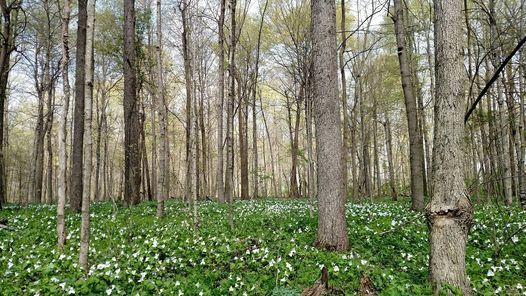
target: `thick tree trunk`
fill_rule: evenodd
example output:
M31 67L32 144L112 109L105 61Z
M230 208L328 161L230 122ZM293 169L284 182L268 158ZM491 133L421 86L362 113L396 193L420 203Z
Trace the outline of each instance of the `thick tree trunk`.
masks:
M124 202L125 206L136 205L140 200L141 170L140 135L139 102L137 98L136 50L135 37L135 0L124 0L124 102L125 144L125 176Z
M62 25L62 67L63 89L64 94L63 101L62 111L60 119L60 125L58 134L59 154L58 190L57 215L57 234L58 246L60 250L64 249L66 235L65 224L65 212L64 210L66 201L67 173L67 121L69 108L70 98L69 69L69 63L70 59L69 50L69 26L71 11L71 5L70 0L65 0L64 3Z
M466 254L466 244L473 217L472 206L467 194L464 182L464 175L462 163L464 158L463 148L464 138L463 124L464 104L464 76L463 49L462 0L435 0L435 40L436 80L435 111L433 182L434 192L430 203L426 210L430 235L429 241L430 245L429 270L430 278L434 291L438 294L445 284L456 286L461 289L464 295L471 295L472 291L467 277L465 260Z
M424 209L424 169L421 165L424 163L423 156L423 150L421 134L419 128L417 114L417 106L412 79L413 75L411 72L408 57L408 50L404 25L404 5L401 0L394 0L394 14L392 17L394 23L395 29L398 55L400 67L401 79L405 102L408 127L409 136L410 160L412 203L412 208L419 211Z
M336 32L335 7L335 2L330 0L320 0L311 2L312 19L313 65L313 94L317 137L316 137L318 173L318 230L315 244L318 248L333 250L346 250L348 246L347 227L345 217L345 206L346 196L343 175L344 165L342 161L343 151L341 134L340 103L338 96Z
M81 209L83 197L83 177L84 143L85 105L84 98L85 100L86 54L87 20L87 0L78 0L78 22L76 50L75 97L73 133L71 180L71 186L70 191L71 195L70 202L70 207L74 212L79 213Z

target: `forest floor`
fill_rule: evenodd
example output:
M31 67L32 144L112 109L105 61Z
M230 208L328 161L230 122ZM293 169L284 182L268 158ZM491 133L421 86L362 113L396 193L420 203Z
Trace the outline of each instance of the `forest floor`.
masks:
M0 229L0 295L36 295L85 294L102 295L297 295L305 288L310 286L320 277L320 269L324 264L329 270L329 285L339 289L349 295L358 292L360 274L367 273L381 295L423 295L431 293L427 280L428 249L427 230L424 215L410 211L408 202L379 202L348 205L347 212L351 250L345 253L323 252L312 247L316 232L316 218L309 218L308 203L300 200L263 200L259 201L240 201L235 204L235 229L232 233L228 228L227 205L208 202L199 204L200 228L196 233L191 224L191 212L180 203L169 201L166 208L167 216L161 219L155 218L155 203L144 203L130 210L119 208L114 216L111 203L99 203L92 206L91 219L90 272L85 276L78 265L79 233L80 215L67 215L68 242L65 252L61 254L56 247L56 207L49 205L23 207L9 206L0 212L0 216L7 218L12 231ZM526 295L526 214L517 208L486 206L477 208L468 246L467 270L476 293L482 295Z

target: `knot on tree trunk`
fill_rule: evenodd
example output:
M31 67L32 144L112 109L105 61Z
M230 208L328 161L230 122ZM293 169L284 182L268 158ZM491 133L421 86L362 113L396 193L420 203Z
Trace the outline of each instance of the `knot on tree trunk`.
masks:
M450 208L435 210L432 209L431 204L428 204L426 208L426 218L429 226L435 225L438 226L442 226L450 222L446 221L454 221L464 229L467 234L472 225L473 219L473 211L472 204L468 196L465 194L460 198L458 199L453 208Z

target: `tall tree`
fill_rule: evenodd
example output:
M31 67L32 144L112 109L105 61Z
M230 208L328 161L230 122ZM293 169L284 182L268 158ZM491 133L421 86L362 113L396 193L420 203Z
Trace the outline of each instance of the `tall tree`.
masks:
M394 22L395 32L400 69L401 79L404 97L409 136L411 185L412 201L412 208L415 210L424 210L424 177L425 171L423 165L423 145L421 133L419 127L417 112L417 104L415 94L413 81L412 80L414 76L411 72L408 56L408 48L404 23L404 3L400 0L394 0L394 14L391 16Z
M79 261L80 266L87 272L88 268L89 241L90 231L90 211L91 189L92 159L92 115L94 64L94 54L95 10L96 0L88 0L87 15L86 46L86 60L85 69L86 73L85 88L85 98L87 115L86 117L85 148L85 161L83 181L84 191L82 195L81 218L80 248Z
M340 102L338 98L337 60L335 1L329 0L318 0L311 3L311 11L313 58L313 93L315 114L317 158L318 170L317 169L318 229L315 245L320 248L332 250L346 250L348 246L347 227L345 217L346 192L343 177L344 165L342 161L343 154L342 147L340 109Z
M191 44L191 33L188 10L189 8L189 1L183 0L179 7L182 15L183 25L182 39L186 89L186 148L186 167L185 198L187 204L192 203L193 215L193 226L197 228L197 201L198 189L196 185L198 184L198 176L195 174L197 170L197 165L196 156L197 150L196 148L199 144L196 139L198 135L197 124L196 104L194 103L193 70L193 56Z
M255 62L254 77L252 95L252 129L253 169L253 181L252 179L253 185L252 198L258 198L258 188L259 184L258 177L259 170L258 161L258 152L257 141L258 137L257 128L257 116L256 118L257 111L256 100L258 93L258 85L259 71L260 55L263 26L268 5L269 0L266 0L264 5L258 30L258 36L257 41Z
M64 247L66 235L65 224L65 211L66 195L67 163L67 122L70 99L69 68L70 57L69 52L69 25L71 13L71 4L70 0L65 0L64 3L62 19L62 68L63 90L64 93L62 111L60 119L60 125L58 134L59 154L58 189L57 218L57 232L58 246L61 251Z
M235 74L234 76L235 67L236 31L236 0L230 0L230 22L231 20L230 35L229 62L228 68L229 76L229 85L227 105L227 117L226 140L227 151L226 154L227 162L226 166L225 189L225 198L229 204L229 225L232 230L234 226L233 217L233 189L234 185L233 182L234 166L233 143L233 120L235 96Z
M85 107L85 101L86 48L87 26L87 0L78 0L78 24L77 33L76 52L75 93L74 120L72 156L71 181L71 189L70 208L75 212L79 213L81 209L83 197L83 166Z
M220 8L220 12L218 24L218 41L219 49L218 76L219 74L218 83L217 119L217 153L216 176L216 193L218 201L224 201L224 178L223 143L223 133L224 95L225 70L224 61L225 57L224 42L224 33L225 11L226 10L225 5L226 0L221 0Z
M160 131L159 136L160 145L159 154L159 166L158 187L156 191L157 197L156 196L157 204L157 216L160 217L164 215L164 201L169 195L168 189L169 179L168 154L167 127L167 118L166 103L164 93L163 65L162 60L162 29L161 25L162 21L162 11L161 0L157 0L156 5L156 13L157 17L156 24L156 30L157 42L156 46L157 70L157 92L156 96L157 102L157 111L159 114L159 127Z
M466 271L465 259L466 255L466 244L473 217L472 205L467 195L464 179L463 160L464 156L463 149L464 132L463 128L464 98L465 93L464 89L463 34L462 0L434 0L435 14L435 67L436 79L434 143L433 156L433 195L427 209L427 216L430 239L429 273L433 288L438 294L445 284L456 286L461 289L464 295L471 295L472 293Z
M136 205L140 200L141 170L140 133L141 126L139 111L139 101L137 97L136 49L135 38L135 0L124 0L124 101L124 126L125 132L124 143L125 159L124 202L125 206Z
M2 203L6 202L6 184L7 186L4 153L4 115L7 98L7 88L11 66L11 54L16 48L15 42L17 37L20 32L17 31L18 15L21 9L22 1L20 0L14 0L9 3L4 0L0 0L0 8L2 20L1 24L0 55L0 210L2 207Z

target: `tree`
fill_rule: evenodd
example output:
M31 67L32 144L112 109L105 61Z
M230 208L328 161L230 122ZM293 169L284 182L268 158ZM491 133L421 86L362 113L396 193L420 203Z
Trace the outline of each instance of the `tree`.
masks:
M58 190L57 215L57 234L58 246L60 250L63 250L66 236L65 223L65 214L64 210L66 201L66 197L67 161L67 122L70 99L69 68L70 57L69 52L69 25L71 13L71 5L70 0L65 0L64 5L62 19L62 69L63 89L64 93L62 111L60 119L60 125L58 134L59 154Z
M16 48L16 37L20 34L20 30L18 27L18 17L22 2L21 0L14 0L9 3L4 0L0 0L0 10L2 15L0 49L0 209L2 209L2 205L6 200L6 191L5 189L7 184L5 171L4 146L4 121L5 103L7 100L7 86L9 78L9 74L11 69L11 55Z
M228 68L229 76L229 85L227 105L227 117L226 140L227 151L226 154L227 161L226 166L225 189L225 198L229 204L229 225L232 230L234 226L233 217L233 180L234 166L233 143L233 120L235 96L235 78L234 74L235 64L236 34L236 0L230 0L230 18L231 22L230 33L229 64Z
M160 217L164 215L164 200L169 196L169 173L168 160L169 156L167 134L167 119L166 102L164 94L163 63L162 65L162 37L161 22L162 18L161 4L161 0L157 0L156 9L157 16L156 29L157 43L156 47L157 69L157 92L156 96L157 100L157 111L159 114L160 141L159 160L159 166L158 187L156 191L157 197L157 216Z
M140 131L141 127L139 109L139 101L137 97L136 49L135 38L135 0L124 0L124 98L123 102L124 106L124 126L125 132L124 143L125 159L124 202L125 206L129 206L138 204L140 200L141 172Z
M79 259L80 266L87 272L88 268L90 225L91 175L92 171L92 113L94 66L94 54L95 10L96 0L88 0L87 15L86 46L86 57L85 72L86 70L85 90L86 112L87 110L86 122L85 145L86 143L85 155L84 178L83 182L84 188L82 197L81 216L80 250Z
M225 57L224 44L224 38L225 6L226 0L221 0L220 8L220 12L218 24L218 41L219 51L218 74L219 75L218 82L217 120L217 153L216 176L216 193L218 201L224 201L225 197L225 190L223 181L224 177L223 173L224 171L223 150L223 136L224 90L225 72L224 61Z
M85 71L87 15L87 0L79 0L78 5L78 22L77 35L76 54L75 91L74 122L72 155L71 184L70 193L71 191L70 208L77 213L81 211L83 188L83 161L85 108L84 104L85 94Z
M196 157L198 141L196 138L198 134L197 127L197 115L193 95L194 90L193 85L193 69L192 64L193 55L191 51L191 36L188 11L189 6L189 2L183 0L179 6L182 16L183 26L182 39L186 89L186 150L186 171L185 194L185 200L187 204L192 203L193 211L193 226L197 228L197 199L198 191L196 187L198 180L197 176L194 175L197 170L196 162Z
M463 6L461 0L434 0L435 14L435 68L436 78L434 142L433 185L434 192L430 203L427 207L427 217L430 234L429 242L430 246L429 273L433 288L437 294L445 284L456 286L461 289L464 295L471 295L472 293L466 271L465 259L466 255L466 244L473 217L472 205L467 195L464 179L463 162L464 154L462 149L464 136L463 125L464 99L465 93L464 89L463 36L463 18L462 14Z
M419 211L424 209L424 177L425 171L423 166L424 162L423 155L423 147L422 136L420 131L417 113L417 105L415 95L414 85L412 80L414 76L411 72L408 56L408 48L406 38L407 38L404 23L404 5L401 0L394 0L394 13L392 17L394 24L398 55L400 67L401 82L404 94L409 137L410 157L411 189L412 197L412 208Z
M318 229L315 245L320 248L331 250L346 250L348 246L347 227L345 217L346 192L343 177L344 165L342 161L343 154L342 147L340 109L340 102L338 97L336 29L335 4L332 0L320 0L311 2L313 66L313 92L315 115L317 157L318 171L317 169Z

